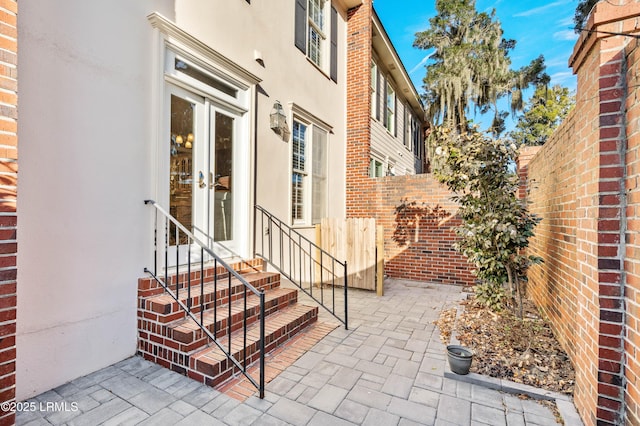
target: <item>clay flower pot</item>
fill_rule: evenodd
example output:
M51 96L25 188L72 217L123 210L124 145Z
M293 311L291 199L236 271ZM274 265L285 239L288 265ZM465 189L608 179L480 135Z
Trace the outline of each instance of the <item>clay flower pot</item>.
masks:
M473 357L473 352L469 349L465 347L457 345L447 345L447 354L450 368L453 372L457 374L464 375L468 374L469 372Z

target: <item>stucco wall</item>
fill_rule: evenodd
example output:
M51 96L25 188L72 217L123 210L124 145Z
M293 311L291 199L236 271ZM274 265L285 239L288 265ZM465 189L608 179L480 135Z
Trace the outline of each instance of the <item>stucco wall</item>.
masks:
M258 166L257 173L257 203L285 221L291 219L290 196L291 174L291 140L284 141L269 128L269 115L276 100L280 101L285 110L290 131L293 117L292 102L332 127L328 140L329 150L329 217L343 217L345 209L344 180L345 171L346 111L346 11L334 4L338 12L338 79L335 83L294 46L294 2L279 0L266 2L257 0L249 5L243 1L200 1L196 6L192 0L177 0L176 5L176 22L232 60L262 79L257 97L256 133ZM255 52L260 52L264 66L254 59Z
M18 378L17 397L22 400L132 355L136 352L136 284L152 257L152 212L142 201L165 192L164 182L157 182L159 129L163 91L160 36L146 17L156 11L261 80L251 107L251 156L256 158L257 174L250 177L249 206L255 200L283 219L290 217L290 188L291 142L284 141L269 128L269 115L276 100L284 104L291 130L292 102L332 127L329 137L329 215L344 217L346 40L345 10L339 10L338 45L338 83L319 70L294 46L294 3L283 0L271 2L168 0L141 1L117 0L101 4L79 0L66 0L58 2L23 2L18 24L21 96L20 109L23 119L18 130L21 140L20 218L18 268ZM252 236L250 212L246 212L248 239ZM251 160L246 158L246 174L251 173ZM263 64L254 60L258 51Z
M68 0L60 2L22 2L18 25L20 76L20 110L22 117L18 130L22 142L19 189L21 193L18 268L18 328L17 399L24 399L134 354L136 345L136 280L149 257L147 220L151 217L141 201L151 194L150 157L151 147L150 82L153 32L145 16L156 9L172 17L173 9L170 1L110 2L110 7L90 2Z

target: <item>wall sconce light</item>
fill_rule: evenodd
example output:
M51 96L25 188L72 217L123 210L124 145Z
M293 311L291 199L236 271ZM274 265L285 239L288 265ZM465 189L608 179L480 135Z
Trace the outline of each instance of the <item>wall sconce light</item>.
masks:
M288 139L289 131L286 121L286 117L283 106L280 102L276 100L271 111L270 116L270 128L276 133L281 136L283 140Z

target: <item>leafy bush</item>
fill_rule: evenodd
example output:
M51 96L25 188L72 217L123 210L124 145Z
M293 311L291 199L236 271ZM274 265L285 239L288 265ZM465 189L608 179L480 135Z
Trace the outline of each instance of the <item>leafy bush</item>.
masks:
M464 223L456 230L461 240L455 246L475 267L474 273L483 283L476 288L480 299L494 309L500 308L504 301L511 306L521 305L523 288L528 267L533 264L542 262L542 258L523 254L535 227L541 219L528 211L525 200L517 199L518 177L513 170L517 149L515 145L508 145L501 140L488 137L474 129L461 134L445 127L438 127L430 134L431 142L435 147L434 170L436 178L456 194L454 198L460 205L459 214Z

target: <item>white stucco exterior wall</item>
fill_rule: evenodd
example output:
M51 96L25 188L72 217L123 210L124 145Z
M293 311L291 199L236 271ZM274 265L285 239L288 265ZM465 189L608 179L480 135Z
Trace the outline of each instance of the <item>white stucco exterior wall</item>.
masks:
M283 220L290 219L291 151L291 141L285 142L269 128L269 115L276 99L284 106L290 131L292 124L290 103L295 103L334 128L329 136L329 193L328 216L333 217L345 217L346 94L346 11L337 2L333 2L338 12L338 83L331 81L328 75L318 70L305 55L294 46L294 2L287 0L253 1L250 5L244 1L230 1L224 0L210 1L176 0L176 22L194 35L262 79L257 98L256 125L257 155L257 202ZM255 52L260 52L265 66L260 65L254 58Z
M252 148L256 154L256 184L251 183L251 198L285 220L290 217L291 145L269 129L269 114L276 99L285 107L291 129L291 102L333 127L329 139L329 216L345 217L346 68L346 11L338 6L338 84L317 69L294 45L294 2L286 0L255 1L250 4L242 0L112 0L108 2L21 0L19 18L19 142L20 156L18 212L17 399L23 400L135 354L137 337L136 311L137 281L152 258L152 211L142 200L158 196L157 168L158 104L164 98L158 91L159 34L146 17L156 11L262 80L252 110ZM255 51L262 53L264 67L254 60Z
M20 152L19 191L17 349L17 399L25 399L134 354L136 350L136 308L137 280L150 257L147 225L150 213L142 201L151 194L150 155L151 146L150 85L149 77L152 62L153 32L145 17L154 10L160 10L168 16L173 14L173 2L116 0L105 3L80 0L32 1L20 1L19 28L19 128Z

